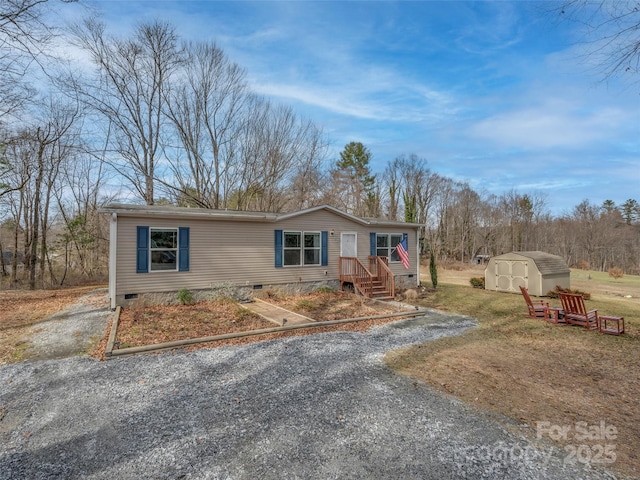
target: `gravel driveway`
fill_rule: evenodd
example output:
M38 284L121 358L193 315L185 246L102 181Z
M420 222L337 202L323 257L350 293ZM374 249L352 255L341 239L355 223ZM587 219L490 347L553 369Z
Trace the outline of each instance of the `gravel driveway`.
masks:
M474 325L470 319L431 312L424 317L379 326L366 333L336 332L283 339L241 346L132 357L103 362L78 357L59 360L32 361L0 367L0 479L88 478L151 479L205 478L216 479L571 479L614 478L604 473L577 465L563 465L564 450L546 445L535 447L517 432L521 427L472 409L425 386L391 372L382 362L384 351L461 332Z
M33 326L30 331L28 348L26 354L30 360L38 360L59 359L82 354L94 345L96 340L104 336L108 321L112 314L109 308L107 289L103 288L94 290L80 297L77 302L46 320Z

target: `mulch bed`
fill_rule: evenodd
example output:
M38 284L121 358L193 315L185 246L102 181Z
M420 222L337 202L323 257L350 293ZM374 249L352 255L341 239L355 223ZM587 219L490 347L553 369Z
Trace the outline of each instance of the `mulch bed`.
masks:
M327 292L317 291L309 294L281 297L276 295L264 299L269 302L282 308L301 314L319 321L337 320L347 318L355 318L395 313L399 311L395 306L346 292L336 291Z
M119 321L116 338L120 348L149 345L172 341L198 338L274 327L274 324L245 309L235 302L224 300L200 302L190 305L174 305L136 306L122 309ZM283 297L273 295L265 300L273 304L320 321L373 316L399 312L397 307L368 299L345 292L315 292L310 294ZM184 348L189 351L205 347L216 347L226 345L240 345L258 341L332 331L365 331L374 326L396 320L396 318L367 320L331 326L317 327L224 340L194 345ZM97 358L104 359L106 337L94 350L92 355Z
M116 341L120 342L120 348L146 345L218 335L233 332L238 332L273 327L274 325L257 315L243 308L235 302L222 300L201 302L190 305L162 305L126 308L122 309L119 321Z

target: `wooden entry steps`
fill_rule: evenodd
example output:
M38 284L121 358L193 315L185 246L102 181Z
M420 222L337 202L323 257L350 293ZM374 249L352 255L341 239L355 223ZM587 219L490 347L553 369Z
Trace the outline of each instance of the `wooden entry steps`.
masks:
M395 295L395 280L394 275L388 267L388 261L386 257L368 256L368 268L356 257L339 257L339 277L341 288L343 290L346 283L352 284L354 289L366 297L384 300L394 299Z
M389 300L394 298L394 295L390 292L385 284L380 280L374 279L372 283L372 289L371 293L370 298L375 298L381 300Z

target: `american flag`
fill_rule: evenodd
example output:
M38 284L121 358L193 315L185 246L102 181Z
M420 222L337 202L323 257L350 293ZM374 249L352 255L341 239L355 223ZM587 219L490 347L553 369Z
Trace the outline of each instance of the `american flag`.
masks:
M409 269L408 243L407 236L403 235L402 241L397 245L396 250L405 269Z

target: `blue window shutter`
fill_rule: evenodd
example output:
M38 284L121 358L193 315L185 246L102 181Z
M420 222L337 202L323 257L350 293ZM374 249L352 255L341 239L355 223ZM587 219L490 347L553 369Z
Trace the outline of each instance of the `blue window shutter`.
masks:
M136 273L148 273L149 269L149 226L137 226L137 244L136 267Z
M328 232L326 231L322 231L321 234L321 265L323 266L327 266L328 264Z
M279 268L283 266L283 230L275 230L275 268Z
M372 256L376 256L377 252L376 233L371 231L370 236L370 255Z
M406 240L407 249L407 253L409 253L408 235L407 233L402 233L403 237L402 240L404 241Z
M190 231L189 227L179 227L179 234L178 239L179 253L178 257L179 265L179 271L189 271L190 266L189 255Z

